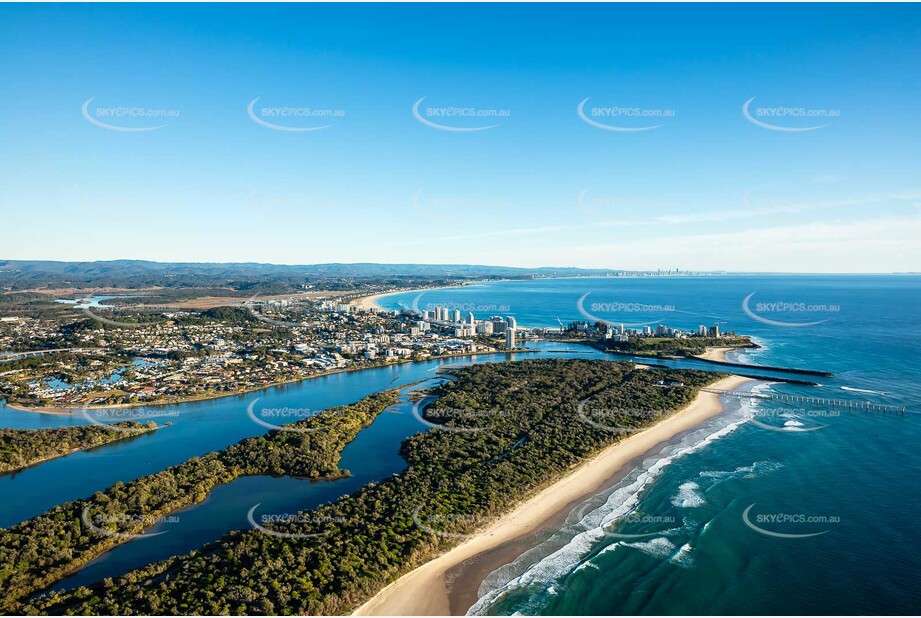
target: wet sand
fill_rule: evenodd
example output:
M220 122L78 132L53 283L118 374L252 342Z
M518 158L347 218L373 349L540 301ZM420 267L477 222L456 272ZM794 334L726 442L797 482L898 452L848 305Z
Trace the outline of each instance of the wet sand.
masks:
M476 600L478 588L487 574L512 560L534 544L535 534L552 533L576 504L610 485L618 475L627 472L631 464L661 444L721 413L723 409L718 395L701 391L691 404L661 422L606 449L542 491L467 541L408 573L385 588L355 611L353 615L463 615ZM713 388L734 389L753 380L739 376L730 376L711 384Z
M702 354L694 355L698 358L722 362L728 362L725 357L728 352L740 349L733 347L710 347Z

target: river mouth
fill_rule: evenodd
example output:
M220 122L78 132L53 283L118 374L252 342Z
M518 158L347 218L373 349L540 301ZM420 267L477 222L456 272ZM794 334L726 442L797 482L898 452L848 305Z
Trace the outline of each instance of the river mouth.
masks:
M308 398L322 402L316 409L340 405L372 392L403 386L401 401L383 412L344 449L340 468L351 471L351 476L324 481L264 476L243 477L214 489L205 501L173 514L172 518L148 530L141 537L118 546L38 594L68 590L122 574L154 562L202 548L230 531L253 529L252 518L290 515L322 505L403 470L407 465L399 454L399 446L405 438L429 427L414 416L411 392L432 384L431 380L439 378L450 379L450 374L437 370L459 362L454 359L410 364L335 375L238 397L179 405L181 412L176 418L175 425L162 433L178 430L164 445L201 449L199 441L215 440L215 433L201 431L206 427L225 431L219 438L225 441L234 432L257 436L265 430L246 418L246 405L256 397L272 398L283 406L298 404ZM520 358L579 356L614 361L619 359L590 348L579 349L571 343L542 342L536 346L537 352L517 355L496 355L462 360L466 362L498 362ZM60 461L72 465L116 465L121 458L156 456L161 450L150 443L139 449L131 445L121 453L106 447L94 453L80 453ZM670 366L713 370L713 366L692 359L667 361ZM77 497L84 496L94 490L81 492ZM37 418L42 415L17 414ZM35 468L40 473L45 465Z
M407 464L399 453L402 442L411 435L431 429L431 424L418 419L414 392L452 378L444 369L457 364L457 358L392 367L397 373L374 369L325 377L322 382L355 383L368 373L374 385L361 385L372 392L405 384L398 403L389 407L343 449L339 468L350 471L348 476L320 481L287 477L255 476L242 477L212 489L205 501L171 514L136 538L119 545L91 561L78 570L35 595L67 590L97 582L105 578L118 576L151 563L194 551L234 530L248 530L264 519L288 517L333 501L357 490L368 483L382 480L405 469ZM465 362L498 362L516 358L557 357L565 349L567 357L577 355L612 360L610 356L587 347L582 350L574 349L574 345L540 342L536 351L515 355L485 355L461 359ZM229 420L214 413L202 415L199 410L191 410L176 417L177 428L219 424ZM295 385L273 389L262 394L265 399L274 396L288 399L288 393L323 384L315 380L309 380ZM263 434L264 428L248 420L241 404L236 404L242 411L232 419L254 435ZM222 399L181 405L176 407L224 409ZM234 399L248 400L261 395L257 393Z
M148 474L152 474L191 458L222 449L242 439L264 433L265 428L253 422L247 415L247 406L260 397L264 406L321 409L352 403L370 394L436 376L439 368L460 364L546 357L575 357L620 360L616 357L579 344L539 341L529 343L530 352L474 356L457 359L443 359L403 364L321 376L256 392L216 399L157 407L157 415L172 425L134 440L111 443L86 452L79 452L10 474L0 475L0 527L8 527L42 513L64 502L82 498L120 482L127 482ZM65 415L34 414L0 406L0 426L21 429L37 429L86 424L91 422L79 414ZM714 370L713 366L694 359L662 361L669 367ZM119 420L132 420L129 413Z

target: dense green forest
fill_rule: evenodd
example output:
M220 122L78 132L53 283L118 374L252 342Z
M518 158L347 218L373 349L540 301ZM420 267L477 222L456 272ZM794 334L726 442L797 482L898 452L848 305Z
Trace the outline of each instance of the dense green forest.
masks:
M0 532L0 587L3 591L3 610L16 612L15 601L43 588L125 540L123 536L98 534L84 524L85 518L98 522L99 527L120 534L137 534L149 527L159 518L203 500L214 487L246 475L286 475L309 478L332 478L349 473L338 468L341 450L386 408L398 401L397 391L386 391L364 398L355 404L329 409L288 426L305 431L271 431L265 435L245 439L225 449L194 458L160 472L126 483L119 483L86 499L67 502L31 519Z
M720 338L712 337L667 338L647 337L631 337L629 341L621 342L606 340L601 341L597 347L603 349L632 354L646 354L656 356L692 356L704 353L708 347L728 347L753 348L758 346L745 336L725 336Z
M17 610L30 613L109 614L346 614L396 578L461 541L456 535L469 533L511 508L602 449L624 437L623 429L646 426L691 402L700 388L723 375L692 370L638 369L630 362L544 359L477 365L458 370L457 379L434 390L439 399L422 412L428 419L449 418L445 425L478 431L431 430L406 439L401 452L410 464L405 471L310 512L311 516L279 526L278 531L306 534L323 530L326 535L288 540L254 530L233 532L196 552L159 562L98 584L33 600ZM584 422L585 407L590 408L592 423ZM663 381L682 386L662 387Z
M0 472L7 472L20 469L44 460L139 435L157 428L156 424L151 422L144 424L128 421L111 424L120 430L115 430L99 425L93 425L30 430L26 429L0 429Z

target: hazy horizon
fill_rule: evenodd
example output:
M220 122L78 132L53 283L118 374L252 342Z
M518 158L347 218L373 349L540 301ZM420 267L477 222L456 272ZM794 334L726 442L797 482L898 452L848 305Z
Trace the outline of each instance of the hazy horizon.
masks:
M95 260L69 260L21 259L8 259L0 257L0 262L49 262L62 264L132 262L147 262L159 264L216 265L251 265L289 267L293 268L326 265L351 266L369 265L382 266L394 266L409 265L423 267L466 267L508 269L520 269L524 271L541 270L593 270L632 273L643 273L660 271L665 274L674 273L675 269L656 268L646 269L626 269L614 267L586 267L549 264L523 267L500 264L419 262L387 262L375 261L353 262L325 262L301 263L220 261L215 262L199 261L182 262L163 260L145 260L130 258L118 258ZM835 272L807 271L759 271L733 270L723 268L703 270L678 270L679 274L694 273L728 275L909 275L921 274L917 271ZM589 274L576 276L596 276Z
M703 19L695 6L580 5L364 6L288 5L261 6L135 5L3 5L1 64L8 94L0 103L0 134L9 145L0 155L0 199L7 228L22 231L3 240L9 258L89 261L120 258L188 262L324 263L328 262L457 263L651 270L860 273L921 271L921 193L914 156L921 133L913 75L921 49L917 5L722 5Z

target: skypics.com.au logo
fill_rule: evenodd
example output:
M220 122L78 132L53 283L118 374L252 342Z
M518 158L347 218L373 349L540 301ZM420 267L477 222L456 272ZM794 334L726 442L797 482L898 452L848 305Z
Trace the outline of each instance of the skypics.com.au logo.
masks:
M586 109L586 105L592 97L586 97L577 105L577 114L582 121L591 126L603 130L615 132L642 132L660 128L665 123L647 124L651 121L655 122L666 119L673 119L676 115L675 109L647 108L635 106L610 106L606 107L594 106Z
M286 319L291 317L302 318L306 317L303 313L304 308L298 303L290 303L285 300L264 299L258 300L261 293L257 293L243 303L244 308L257 320L265 323L284 328L303 328L311 326L311 322L303 319ZM277 317L268 317L272 315Z
M607 407L598 405L587 399L579 402L576 411L576 416L578 420L594 428L619 435L635 433L644 430L652 423L670 414L669 410L614 407Z
M246 411L248 418L256 424L269 430L294 433L310 433L324 429L324 425L319 423L314 426L309 427L299 426L298 422L315 416L318 412L309 408L285 407L274 407L260 408L257 412L256 405L263 397L259 397L249 404ZM338 417L347 417L349 413L346 409L341 411L327 411L323 413L325 418Z
M774 315L836 314L841 311L840 305L832 304L807 303L799 300L777 299L767 302L756 302L752 307L752 298L756 295L753 291L742 300L742 311L751 318L759 322L773 326L781 327L794 328L814 326L827 322L830 318L807 321L777 320L765 316Z
M435 513L427 514L423 512L423 506L415 509L412 515L413 521L417 527L431 534L448 539L468 539L473 537L476 531L487 527L499 521L500 517L482 515L455 513Z
M264 513L256 517L256 512L262 503L258 503L249 509L247 513L247 518L252 528L264 534L284 539L305 539L326 537L333 533L338 527L346 523L347 519L336 517L331 517L309 512L283 513Z
M622 326L628 328L636 328L660 323L664 321L664 317L658 319L639 322L629 322L624 320L624 316L637 315L645 315L676 312L676 307L672 305L653 304L630 301L610 300L590 302L586 308L586 301L592 292L585 292L577 302L577 311L591 323L600 323L610 326Z
M757 504L753 503L746 508L742 515L743 523L749 528L760 534L774 538L791 539L804 539L824 535L830 531L827 526L841 523L840 517L832 515L818 515L803 513L778 512L759 514L752 514L752 510ZM812 528L814 531L800 531L805 528ZM825 528L815 532L816 527Z
M115 426L111 423L131 421L140 423L152 421L161 418L175 418L179 416L179 410L172 410L128 408L99 408L97 409L84 409L80 410L81 415L92 424L105 427L110 430L128 433L135 433L137 428Z
M96 97L91 97L82 104L81 112L84 118L90 123L96 126L107 130L119 132L148 132L166 127L171 120L179 117L180 113L178 109L160 108L149 108L141 106L90 106Z
M789 434L798 434L814 432L829 427L822 419L840 417L841 413L836 410L827 410L817 409L813 410L802 408L780 408L764 409L760 408L754 412L750 422L754 425L762 429Z
M128 540L135 540L156 537L169 531L163 530L158 532L136 533L122 532L118 530L149 529L158 525L179 523L179 517L175 515L160 517L123 513L102 513L90 514L91 506L86 506L81 513L81 521L89 530L97 534Z
M431 429L460 433L476 433L489 429L484 426L467 426L472 422L487 422L492 419L511 417L510 411L487 409L455 408L447 406L430 405L437 400L432 397L425 397L413 403L412 416L421 424Z
M346 116L346 110L338 108L318 108L300 105L256 106L261 97L257 97L247 104L247 114L253 122L263 127L276 131L301 133L319 131L333 127L336 123L329 120L337 121ZM320 121L324 124L316 124Z
M743 104L742 113L745 119L756 126L773 131L784 132L806 132L826 128L830 123L814 124L816 120L838 119L841 114L840 110L834 109L779 106L769 106L757 107L753 110L751 106L757 97L752 97ZM801 126L794 126L796 122L810 122Z
M415 119L425 126L442 131L453 132L476 132L488 130L498 127L500 123L482 124L484 122L508 119L511 114L511 110L498 108L480 108L473 106L421 106L426 97L422 97L416 101L412 107L412 113Z
M604 537L621 540L638 540L656 536L664 536L674 531L678 521L675 516L667 515L654 515L637 510L632 510L620 516L612 514L605 515L602 521L590 521L598 517L594 510L599 506L595 501L597 497L587 501L578 509L574 513L574 518L579 527L596 533L600 532ZM626 532L626 530L641 530L652 529L646 532Z

